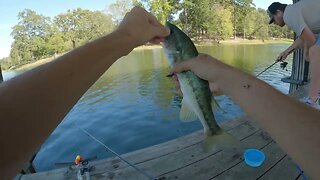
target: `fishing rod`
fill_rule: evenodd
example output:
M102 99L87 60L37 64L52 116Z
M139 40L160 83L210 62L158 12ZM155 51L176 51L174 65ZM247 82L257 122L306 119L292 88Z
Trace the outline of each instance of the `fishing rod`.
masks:
M106 145L100 141L87 131L84 129L80 127L76 124L77 128L80 130L92 139L101 145L106 148L106 150L110 152L129 165L149 179L155 180L158 179L148 174L142 170L140 169L136 166L125 159L118 154Z
M274 65L280 61L276 61L262 71L257 75L255 76L258 77L259 76L270 68Z
M280 65L282 69L286 68L286 67L288 63L287 62L283 62L283 57L282 56L279 58L273 63L262 71L257 75L255 76L258 77L259 76L270 68L277 63L281 61L282 63ZM289 51L288 55L292 53L295 49L291 49L293 50Z

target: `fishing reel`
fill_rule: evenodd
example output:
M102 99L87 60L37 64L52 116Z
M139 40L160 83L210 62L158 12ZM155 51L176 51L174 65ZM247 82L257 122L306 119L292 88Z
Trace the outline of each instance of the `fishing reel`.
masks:
M97 156L92 157L84 159L82 156L78 155L77 155L74 161L75 162L65 162L55 163L56 166L69 166L70 169L73 166L75 166L75 170L77 171L77 180L90 180L90 173L94 168L94 166L90 166L89 164L89 160L90 161L97 159Z
M287 72L288 71L287 66L288 63L286 62L281 62L280 64L280 68L284 70L284 68Z

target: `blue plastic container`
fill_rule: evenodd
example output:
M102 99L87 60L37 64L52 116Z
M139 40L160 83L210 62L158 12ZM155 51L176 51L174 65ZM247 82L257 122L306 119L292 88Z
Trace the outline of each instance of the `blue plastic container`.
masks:
M263 152L257 149L247 149L246 151L245 149L244 155L244 159L246 164L252 167L257 167L261 166L265 159L265 156Z

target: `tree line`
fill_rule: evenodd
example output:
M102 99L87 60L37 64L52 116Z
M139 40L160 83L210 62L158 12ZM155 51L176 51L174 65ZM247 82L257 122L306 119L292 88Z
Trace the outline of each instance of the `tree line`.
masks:
M97 38L113 30L115 25L111 17L100 11L92 11L78 8L80 9L69 10L52 18L39 14L32 10L26 9L21 12L19 12L18 17L19 22L12 29L11 35L14 40L11 46L10 55L2 63L4 69L14 66L26 64L37 60L53 56L70 50L87 42Z
M292 32L287 28L280 28L276 26L267 24L269 19L265 10L261 9L257 9L251 0L118 0L101 11L93 11L79 8L62 13L52 18L39 14L31 9L26 9L18 13L18 23L12 29L11 35L14 40L12 44L9 57L3 58L1 62L3 70L11 67L15 67L66 52L72 49L102 36L110 32L119 24L126 13L134 6L140 6L145 8L155 15L162 23L169 21L177 25L191 37L198 40L205 39L209 39L220 40L240 37L248 39L267 39L271 37L278 38L292 38Z

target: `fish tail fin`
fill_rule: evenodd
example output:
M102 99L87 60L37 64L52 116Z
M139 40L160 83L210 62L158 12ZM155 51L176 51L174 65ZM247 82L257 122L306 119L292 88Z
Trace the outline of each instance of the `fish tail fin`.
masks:
M237 150L241 149L240 141L233 136L228 133L227 132L222 130L222 133L215 135L206 136L206 137L203 143L203 148L205 152L209 152L215 150L222 149Z

